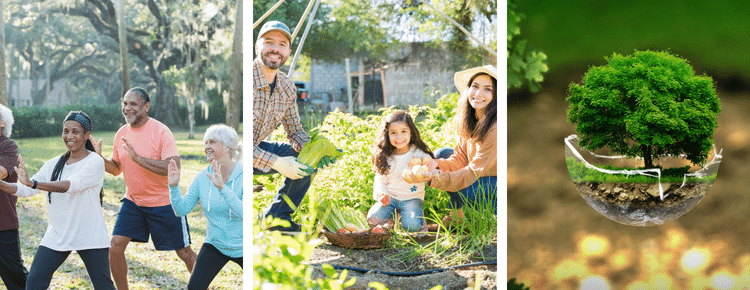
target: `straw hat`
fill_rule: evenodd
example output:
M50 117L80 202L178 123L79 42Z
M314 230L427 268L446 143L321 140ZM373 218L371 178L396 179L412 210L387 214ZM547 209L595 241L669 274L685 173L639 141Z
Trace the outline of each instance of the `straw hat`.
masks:
M468 83L471 78L475 75L479 73L485 73L497 80L497 71L495 67L491 65L486 65L484 66L471 68L463 71L456 72L454 75L454 83L461 94L468 88Z

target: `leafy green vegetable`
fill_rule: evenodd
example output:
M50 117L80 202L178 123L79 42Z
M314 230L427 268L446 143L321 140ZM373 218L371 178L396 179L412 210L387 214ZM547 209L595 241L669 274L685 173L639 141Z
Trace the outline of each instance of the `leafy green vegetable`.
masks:
M297 157L297 161L313 168L316 168L318 164L323 157L338 158L342 156L341 152L337 150L333 144L321 134L314 134L311 138L310 142L306 144Z
M323 225L331 232L336 233L343 229L347 230L349 232L357 232L369 230L369 225L365 216L360 212L354 209L348 208L341 209L334 203L330 203L324 200L318 204L318 211L322 217Z

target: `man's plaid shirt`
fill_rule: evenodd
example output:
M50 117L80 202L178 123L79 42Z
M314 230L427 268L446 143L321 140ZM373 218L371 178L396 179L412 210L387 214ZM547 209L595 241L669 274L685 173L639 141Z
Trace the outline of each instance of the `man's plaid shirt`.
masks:
M254 87L253 98L253 167L267 173L278 156L257 146L276 129L279 125L283 125L288 139L295 150L299 152L310 139L309 135L305 132L301 123L296 102L296 88L293 82L285 75L279 71L276 77L276 86L272 95L270 91L270 87L260 70L262 64L259 57L254 60L253 69L253 83Z

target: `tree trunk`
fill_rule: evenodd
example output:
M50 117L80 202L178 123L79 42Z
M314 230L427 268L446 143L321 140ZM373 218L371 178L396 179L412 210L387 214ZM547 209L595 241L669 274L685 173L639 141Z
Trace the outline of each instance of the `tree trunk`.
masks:
M8 97L6 80L5 47L4 21L4 17L0 17L0 103L8 107ZM0 0L0 16L4 15L5 0Z
M121 77L122 79L121 94L124 98L125 93L131 88L129 74L127 40L124 22L124 6L123 2L127 0L117 0L117 7L116 14L118 25L119 40L119 44L121 63Z
M652 150L651 146L645 145L641 145L641 150L643 154L644 161L644 165L646 169L656 168L653 164L652 155Z
M151 96L151 101L153 109L153 117L161 121L168 126L174 126L180 124L180 121L176 115L177 108L178 108L175 96L175 87L168 84L164 76L158 71L153 77L157 85L156 94Z
M227 125L235 129L235 131L239 132L240 117L240 109L242 105L242 84L243 80L242 73L242 65L243 61L242 48L242 0L238 0L237 5L235 23L235 29L233 38L232 55L230 78L230 95L227 104L226 121Z
M31 86L29 90L30 95L32 100L30 106L38 105L36 98L37 87L38 85L36 73L36 69L33 46L28 42L26 48L27 52L29 65L29 79L31 83Z
M187 111L189 127L189 134L188 139L195 139L195 103L196 95L194 95L193 84L189 84L186 82L182 82L181 87L186 99Z
M358 57L358 64L359 68L358 75L359 75L358 80L358 103L360 110L365 106L365 79L364 74L365 76L363 57Z

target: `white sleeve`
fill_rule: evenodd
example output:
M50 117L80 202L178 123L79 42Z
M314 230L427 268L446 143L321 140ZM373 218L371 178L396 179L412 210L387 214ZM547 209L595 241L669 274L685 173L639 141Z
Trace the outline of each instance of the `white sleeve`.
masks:
M67 193L83 192L86 189L99 186L103 184L104 174L105 170L104 166L104 162L102 158L86 158L90 160L83 165L85 165L66 179L70 181L70 185Z
M51 177L51 173L53 170L56 163L59 158L53 158L45 163L30 179L35 180L39 182L48 182ZM29 197L37 194L40 190L31 188L22 184L17 182L16 184L17 188L15 195L19 197Z
M376 172L375 175L373 187L373 199L376 199L379 193L382 193L387 194L385 182L386 182L386 177L380 173Z
M17 188L15 195L15 196L20 197L29 197L34 195L40 191L37 189L33 189L24 185L20 183L15 183L15 184Z

